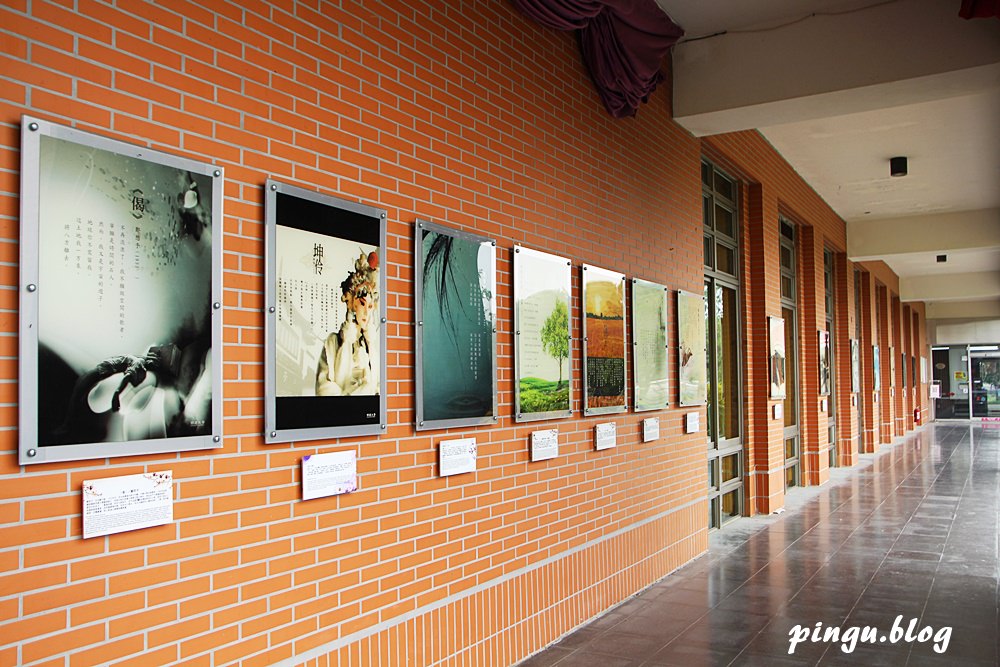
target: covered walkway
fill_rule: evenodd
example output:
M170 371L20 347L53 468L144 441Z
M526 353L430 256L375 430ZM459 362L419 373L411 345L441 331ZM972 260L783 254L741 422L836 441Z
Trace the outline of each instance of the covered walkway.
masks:
M932 424L874 455L865 456L857 467L834 470L829 484L788 494L788 511L775 517L743 519L712 535L709 553L524 662L525 666L609 667L675 665L694 667L701 665L1000 665L998 653L998 520L1000 503L1000 429L972 424ZM789 654L791 636L802 638ZM833 627L843 636L833 642Z

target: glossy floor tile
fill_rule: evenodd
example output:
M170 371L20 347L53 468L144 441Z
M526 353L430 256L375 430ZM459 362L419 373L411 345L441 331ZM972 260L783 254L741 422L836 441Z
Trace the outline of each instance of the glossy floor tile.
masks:
M998 665L1000 582L1000 427L935 423L874 455L864 456L854 468L833 470L828 485L791 491L782 515L741 519L710 535L710 552L521 664L525 667L627 666L830 665ZM791 653L791 639L799 639Z

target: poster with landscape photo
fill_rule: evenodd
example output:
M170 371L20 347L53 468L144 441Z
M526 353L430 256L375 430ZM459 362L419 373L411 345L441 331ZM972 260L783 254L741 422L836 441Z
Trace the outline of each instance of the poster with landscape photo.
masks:
M818 343L819 363L819 396L827 396L830 394L831 380L831 362L830 335L828 331L818 331L819 337Z
M572 288L571 263L565 258L515 245L513 264L514 273L515 385L515 419L520 422L571 416L572 395L571 359L570 297Z
M873 345L873 387L875 391L881 391L880 349L878 345Z
M584 386L584 415L591 415L623 412L627 410L626 384L625 287L625 275L590 265L584 265L581 270L583 291L583 370L585 379Z
M706 404L707 399L706 301L703 295L678 290L677 299L679 389L679 405L684 406L694 406Z
M635 411L646 411L666 408L669 402L668 383L667 315L668 303L668 289L663 285L639 279L632 279L632 330L634 356L633 363L634 401Z

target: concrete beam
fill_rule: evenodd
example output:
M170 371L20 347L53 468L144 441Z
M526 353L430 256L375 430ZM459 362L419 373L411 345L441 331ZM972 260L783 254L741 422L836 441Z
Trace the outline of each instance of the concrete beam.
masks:
M700 136L775 125L977 93L1000 84L1000 27L989 21L970 21L959 18L954 3L937 0L909 0L885 4L836 16L819 16L771 30L735 32L675 45L673 52L674 119L694 134Z
M1000 247L1000 208L950 213L851 221L847 223L847 256L853 261L866 261L885 258L892 255L915 253L945 253L949 251L995 249Z
M901 277L899 283L901 301L922 301L929 302L952 301L979 301L1000 298L1000 271L954 274L942 274Z
M926 319L962 319L967 320L990 319L1000 320L1000 298L980 301L954 301L926 303Z

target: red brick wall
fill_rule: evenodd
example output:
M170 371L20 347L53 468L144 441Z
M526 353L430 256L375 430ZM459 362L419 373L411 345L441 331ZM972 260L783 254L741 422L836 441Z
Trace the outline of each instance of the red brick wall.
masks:
M267 664L297 658L312 664L512 664L705 550L705 434L682 434L683 409L662 411L658 443L640 443L640 414L617 415L619 448L593 452L593 419L558 420L561 456L549 462L528 463L528 427L512 423L511 246L517 242L697 293L703 284L699 158L703 151L743 181L746 428L749 507L766 512L783 505L781 430L767 395L766 315L777 315L777 212L812 228L811 253L844 248L844 225L756 132L697 140L671 122L667 88L658 91L634 120L608 118L582 69L573 36L536 27L504 3L227 2L105 3L12 0L0 8L0 230L4 278L0 434L0 664ZM21 467L17 465L17 266L20 118L25 113L225 167L224 247L224 445L221 450ZM263 181L268 177L388 209L389 428L383 437L264 446L262 439ZM446 437L473 436L479 443L479 471L446 479L436 477L436 446L445 434L413 432L412 224L417 217L490 235L498 240L499 426L451 431ZM177 481L173 525L82 541L80 481L167 468ZM300 503L299 462L306 453L356 450L362 491L328 499ZM574 285L574 334L579 337L579 285ZM822 480L824 461L820 455L807 472ZM578 342L573 349L577 391L581 372Z
M640 444L640 414L617 415L619 449L594 452L594 419L559 420L561 456L550 462L528 463L528 427L512 421L511 251L516 242L691 291L701 291L700 143L670 121L667 88L657 93L636 119L614 121L600 107L571 35L542 30L504 3L212 2L135 3L128 5L8 1L0 11L0 220L6 268L3 437L0 452L0 664L105 664L132 657L134 664L265 664L297 655L335 663L392 664L458 659L474 664L513 663L706 549L704 434L683 435L681 409L662 412L662 438L656 444ZM22 112L226 167L224 244L225 446L218 451L19 467L16 463L16 343L19 127ZM266 446L262 442L263 181L268 177L388 209L389 429L384 437ZM479 472L446 479L436 477L436 445L446 434L413 432L412 223L417 216L498 239L500 425L447 434L477 437ZM176 483L175 522L169 526L83 541L80 536L80 482L84 479L172 468ZM300 503L299 461L306 453L355 449L362 491L334 498ZM573 333L580 334L578 284ZM579 344L574 367L579 392Z

